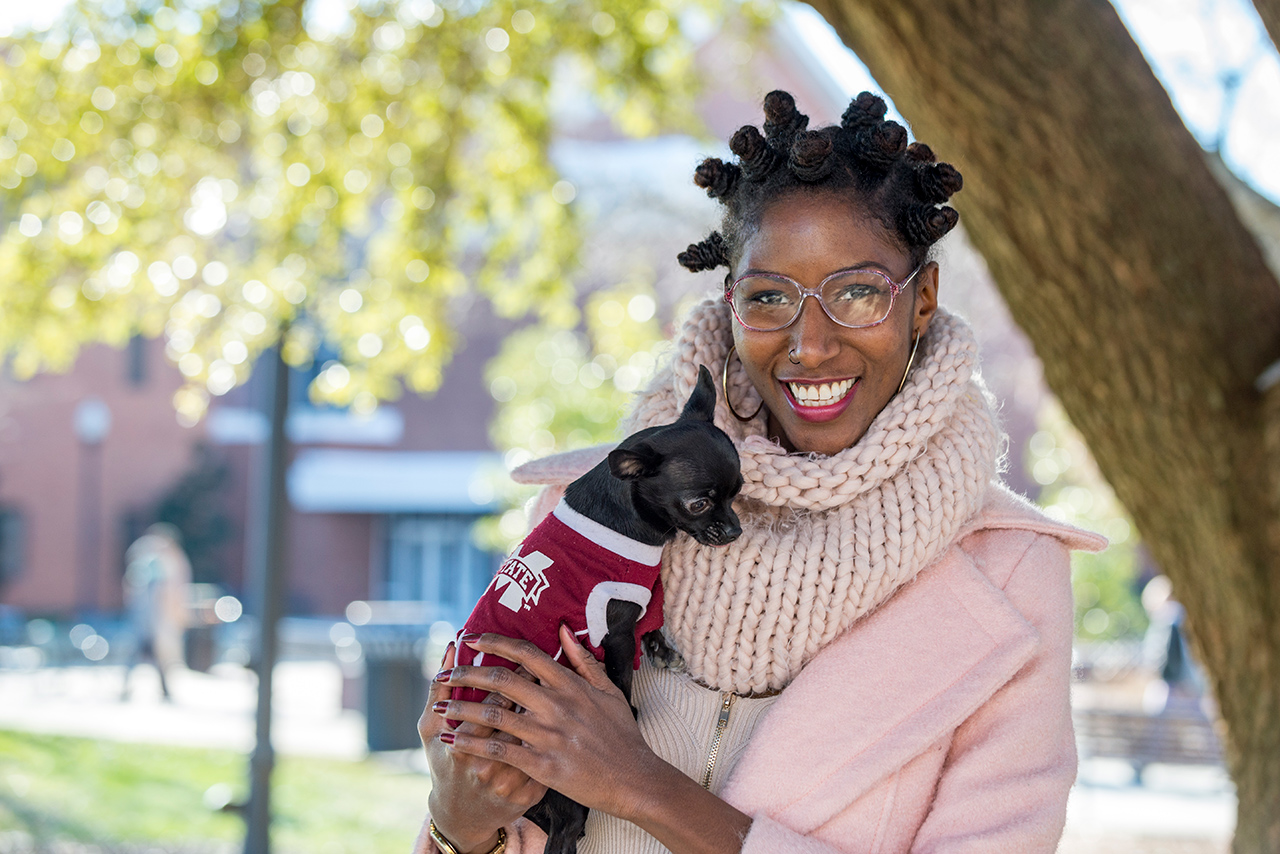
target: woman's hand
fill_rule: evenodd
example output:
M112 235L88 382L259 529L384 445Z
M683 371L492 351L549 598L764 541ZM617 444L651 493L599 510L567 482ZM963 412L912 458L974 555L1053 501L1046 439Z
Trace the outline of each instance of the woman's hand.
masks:
M497 761L585 805L624 818L631 818L648 787L643 782L666 766L645 743L625 696L607 677L604 666L579 644L572 632L561 626L560 637L569 667L562 666L532 643L491 634L462 638L472 648L516 662L538 680L535 684L501 667L456 667L449 676L449 687L467 686L501 694L524 710L519 713L506 706L450 700L437 708L439 717L465 721L455 732L442 732L442 741L452 740L452 751L462 761ZM492 727L498 734L487 738L473 727Z
M462 722L455 731L449 729L443 716L432 712L433 705L450 699L451 685L433 680L426 707L418 724L433 783L429 798L429 810L438 830L462 852L489 851L497 844L497 829L510 823L543 798L546 787L531 779L525 772L499 761L448 749L439 737L444 732L484 741L493 740L497 743L512 743L515 738L475 723ZM511 702L499 694L490 694L483 703L470 705L496 709L510 708ZM451 643L441 664L441 673L453 668L456 656L455 646ZM522 682L532 678L504 672Z

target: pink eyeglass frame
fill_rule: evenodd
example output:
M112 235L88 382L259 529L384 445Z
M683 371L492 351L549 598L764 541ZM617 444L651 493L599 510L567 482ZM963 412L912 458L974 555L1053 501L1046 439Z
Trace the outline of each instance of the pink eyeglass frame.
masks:
M802 312L804 299L811 296L815 297L826 315L836 324L846 328L857 329L874 327L885 321L891 313L896 298L919 273L926 264L921 264L899 283L895 282L884 272L870 268L847 268L832 273L826 277L814 288L808 288L786 275L775 273L748 273L734 280L726 286L723 299L728 303L735 318L742 327L751 331L770 332L787 328L797 320ZM889 285L891 292L890 303L884 317L874 323L855 325L845 323L837 319L825 304L821 292L827 283L833 279L852 272L868 272L880 277ZM766 328L752 326L744 322L739 315L732 299L733 292L740 282L749 278L767 278L789 283L795 286L801 295L796 311L791 320L781 326Z

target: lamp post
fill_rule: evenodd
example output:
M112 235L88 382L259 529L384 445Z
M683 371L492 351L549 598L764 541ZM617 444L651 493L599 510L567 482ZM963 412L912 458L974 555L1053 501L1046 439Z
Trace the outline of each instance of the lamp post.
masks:
M77 405L73 415L73 428L79 443L77 554L78 573L77 596L77 609L83 616L99 608L101 553L102 444L110 431L112 419L109 407L97 396L83 398Z
M285 426L288 404L289 369L278 345L263 361L269 390L270 433L264 452L265 464L257 483L257 528L249 566L259 624L258 647L253 657L258 675L258 696L256 722L256 744L250 760L250 796L245 808L246 830L244 854L270 854L270 781L275 759L271 739L272 678L277 652L277 624L282 611L285 588L286 499L285 476L287 445Z

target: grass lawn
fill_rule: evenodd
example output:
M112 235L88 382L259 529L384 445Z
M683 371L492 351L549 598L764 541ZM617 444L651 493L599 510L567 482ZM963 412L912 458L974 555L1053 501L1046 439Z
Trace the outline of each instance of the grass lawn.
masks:
M205 842L236 842L243 838L244 823L236 815L211 812L203 803L204 792L216 784L229 784L240 799L247 793L247 756L228 751L143 745L0 731L0 832L19 831L33 836L37 843L66 838L110 847L122 843L159 843L180 847ZM279 756L273 777L273 847L279 851L316 854L404 854L410 851L424 814L430 779L374 761L352 762Z

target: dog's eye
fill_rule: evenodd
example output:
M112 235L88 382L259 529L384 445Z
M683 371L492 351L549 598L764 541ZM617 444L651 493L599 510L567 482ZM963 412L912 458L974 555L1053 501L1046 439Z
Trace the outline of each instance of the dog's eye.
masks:
M700 514L710 509L712 502L706 498L697 498L687 503L686 507L689 512L695 514Z

